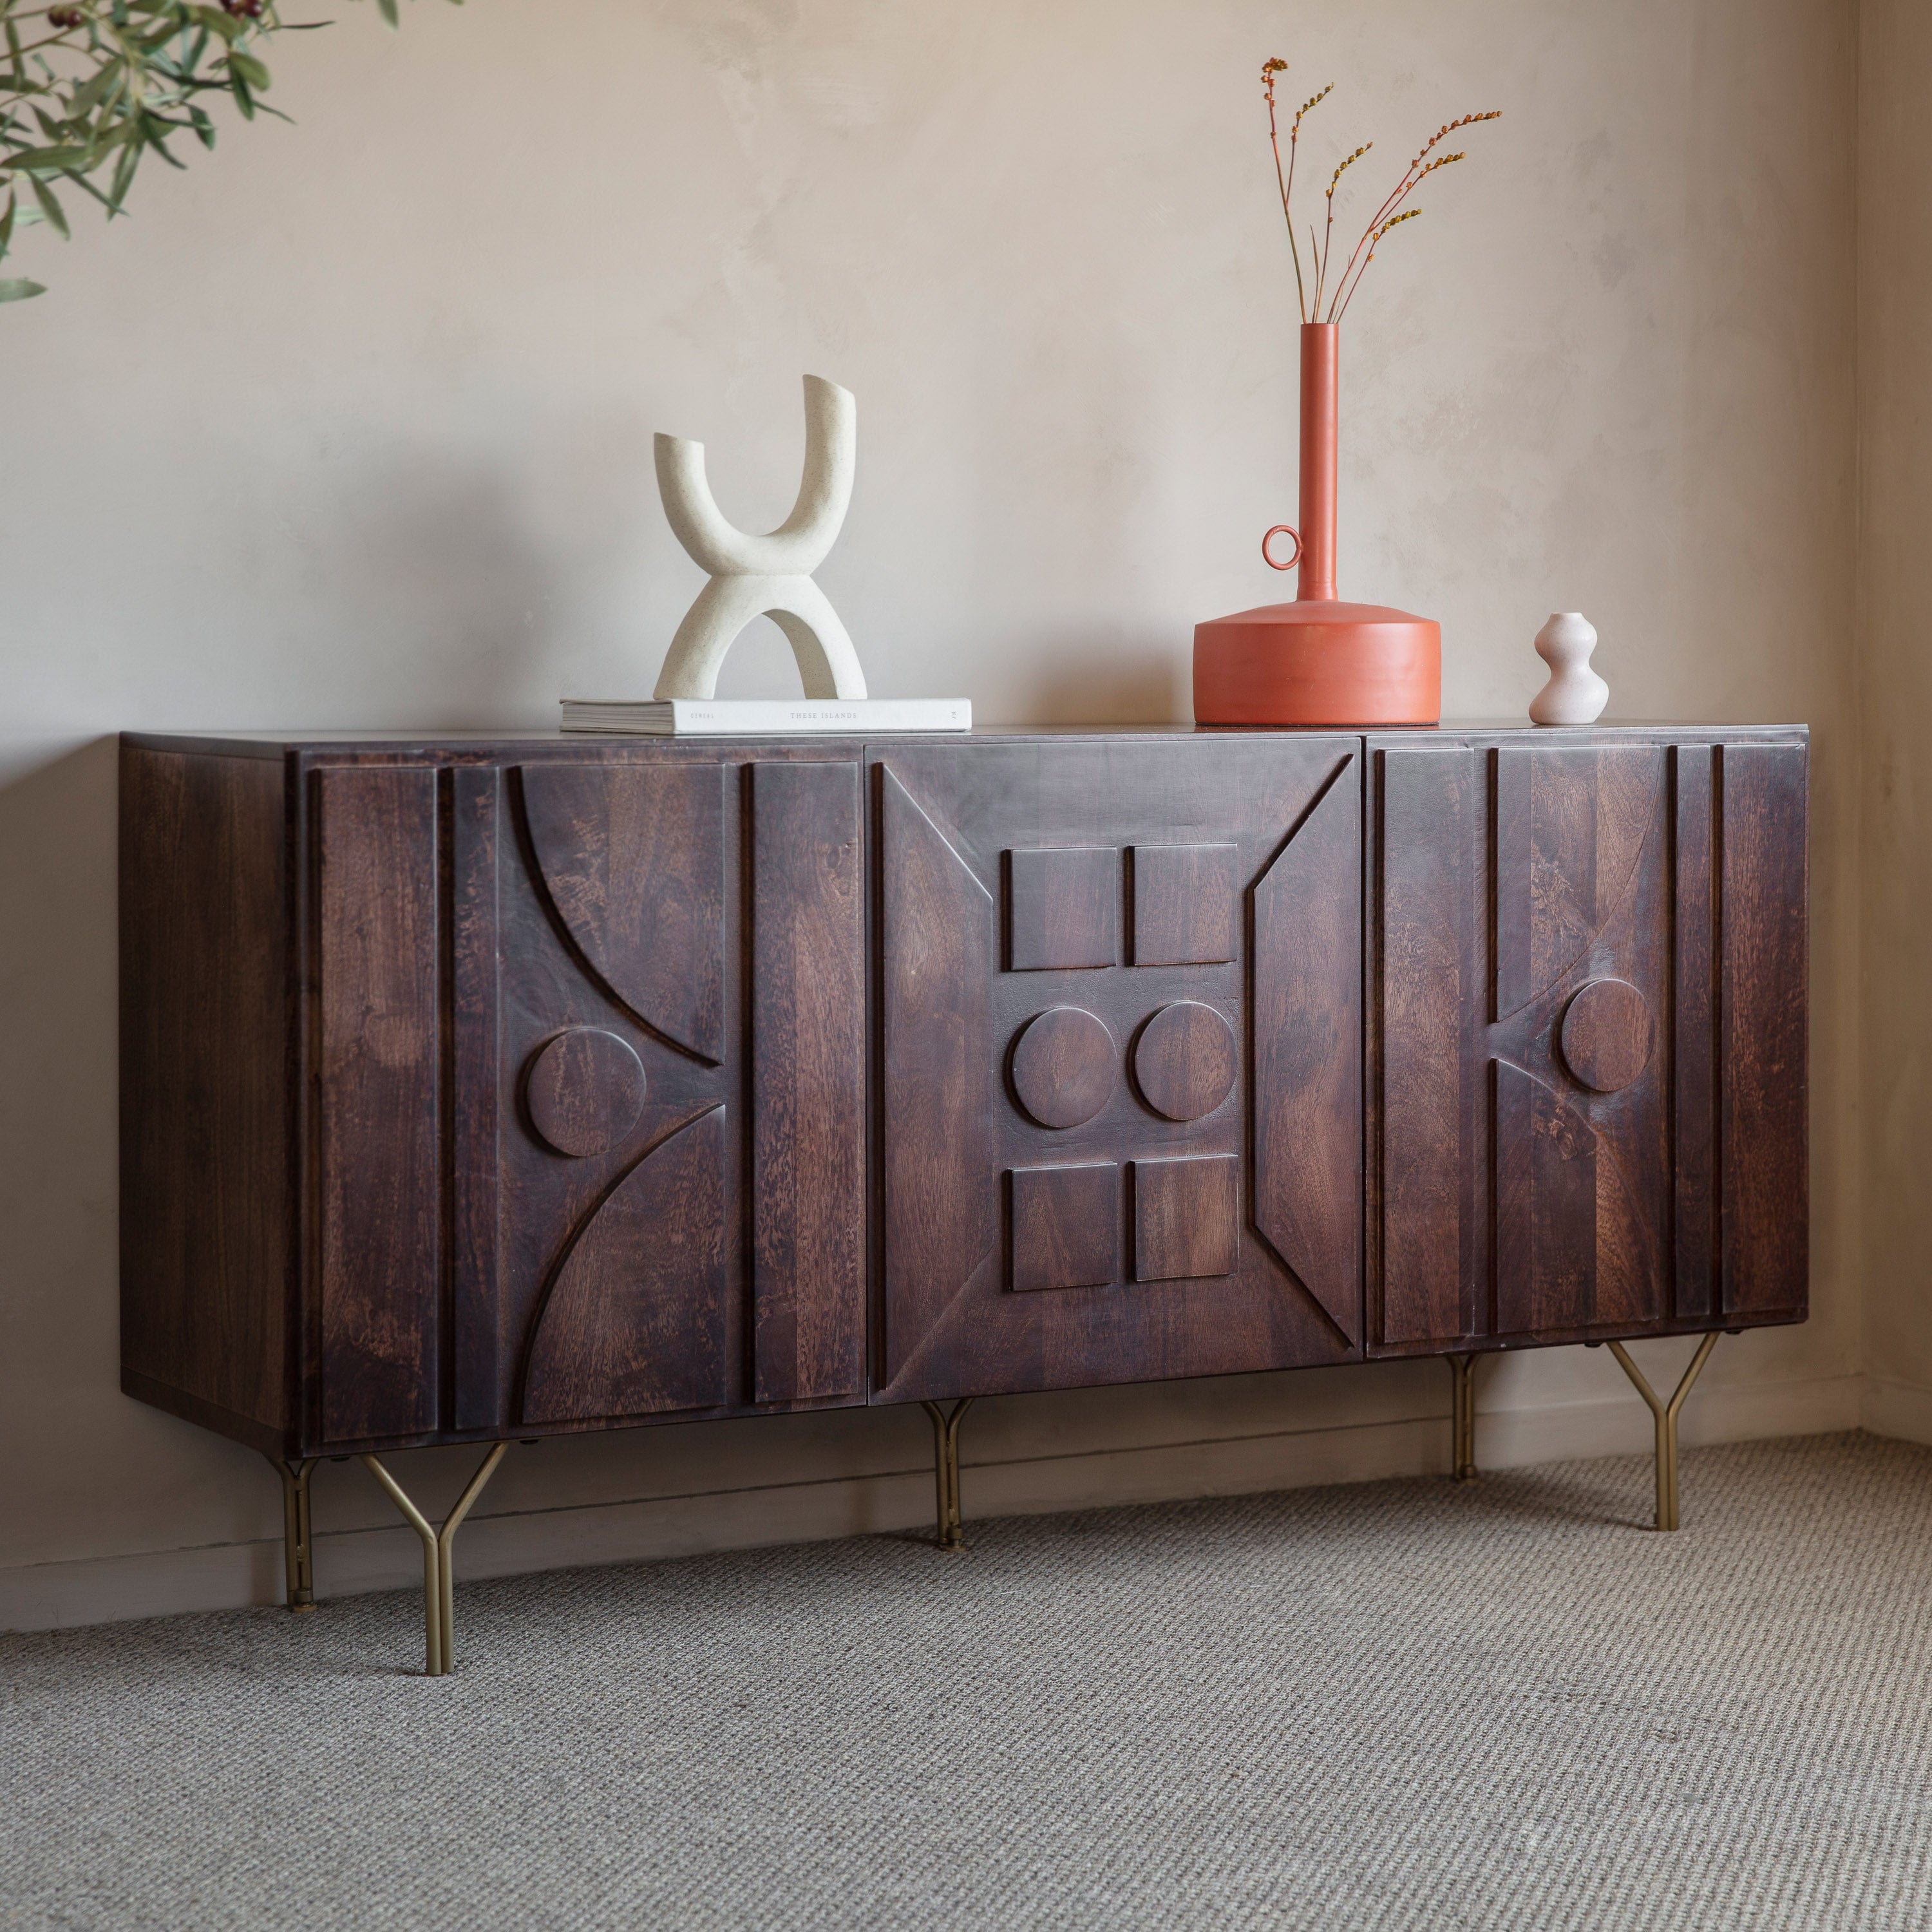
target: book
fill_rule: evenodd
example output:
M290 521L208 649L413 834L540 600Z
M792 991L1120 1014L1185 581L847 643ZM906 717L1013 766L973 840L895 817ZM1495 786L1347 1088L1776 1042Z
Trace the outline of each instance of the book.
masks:
M748 736L819 734L853 736L904 733L967 732L971 727L971 703L963 699L760 700L675 699L646 702L562 700L562 730L566 733L685 736Z

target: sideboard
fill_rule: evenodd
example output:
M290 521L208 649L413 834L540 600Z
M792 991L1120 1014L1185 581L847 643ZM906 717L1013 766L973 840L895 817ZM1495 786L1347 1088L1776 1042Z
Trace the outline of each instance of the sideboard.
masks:
M1452 1364L1458 1473L1473 1473L1472 1363L1484 1351L1569 1342L1612 1346L1657 1416L1658 1527L1675 1527L1676 1412L1716 1335L1807 1312L1806 734L1802 728L1640 727L1568 730L1454 727L1396 732L1019 731L868 742L420 736L123 737L122 756L122 1384L126 1393L262 1450L282 1473L292 1606L313 1602L308 1478L318 1456L361 1456L423 1539L428 1668L448 1667L454 1532L510 1442L643 1424L920 1401L933 1417L940 1543L959 1543L959 1423L974 1396L1427 1354ZM452 1517L432 1526L381 1459L394 1450L468 1442L490 1452ZM1706 1338L1675 1396L1654 1395L1621 1344L1677 1333Z

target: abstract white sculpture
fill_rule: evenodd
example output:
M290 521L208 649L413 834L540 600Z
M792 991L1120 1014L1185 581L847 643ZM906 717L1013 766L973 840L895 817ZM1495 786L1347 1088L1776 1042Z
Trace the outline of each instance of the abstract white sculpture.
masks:
M1534 639L1534 648L1551 668L1552 676L1528 707L1531 720L1539 725L1582 725L1594 722L1604 710L1610 694L1607 683L1590 668L1589 661L1598 640L1598 632L1580 613L1553 613Z
M866 697L866 681L849 636L828 600L812 578L839 533L850 499L856 448L856 405L852 394L824 379L807 374L803 380L807 434L802 484L793 511L779 528L762 536L742 532L721 514L707 484L703 444L659 433L655 438L656 467L667 518L686 550L711 576L674 634L654 693L656 699L714 698L718 671L732 643L754 616L770 615L794 647L806 698L852 700Z

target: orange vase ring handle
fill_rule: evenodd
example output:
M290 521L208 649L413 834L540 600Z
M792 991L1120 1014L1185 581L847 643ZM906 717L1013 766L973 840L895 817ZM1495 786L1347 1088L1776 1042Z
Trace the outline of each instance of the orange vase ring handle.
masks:
M1272 527L1266 532L1262 541L1262 552L1264 561L1276 571L1285 572L1294 568L1302 554L1302 543L1299 533L1293 526L1282 525ZM1276 536L1286 533L1294 540L1294 550L1287 561L1277 562L1269 547Z

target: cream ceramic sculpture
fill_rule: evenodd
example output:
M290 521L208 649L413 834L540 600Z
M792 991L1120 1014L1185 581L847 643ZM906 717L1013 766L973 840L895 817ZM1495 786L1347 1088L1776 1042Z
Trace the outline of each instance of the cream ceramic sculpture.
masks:
M791 643L807 698L854 700L866 697L865 680L849 635L812 575L836 540L850 500L856 447L856 408L853 394L826 380L808 374L803 380L807 434L802 485L791 513L779 528L766 535L748 535L733 526L719 512L707 484L703 444L659 433L654 439L656 471L667 518L688 554L712 575L675 633L653 694L658 700L714 698L718 671L732 643L754 616L770 615Z
M1532 722L1546 726L1582 725L1592 723L1600 716L1608 702L1609 688L1605 681L1590 668L1589 659L1598 639L1596 630L1580 613L1553 613L1534 639L1534 649L1551 668L1552 676L1528 707Z

